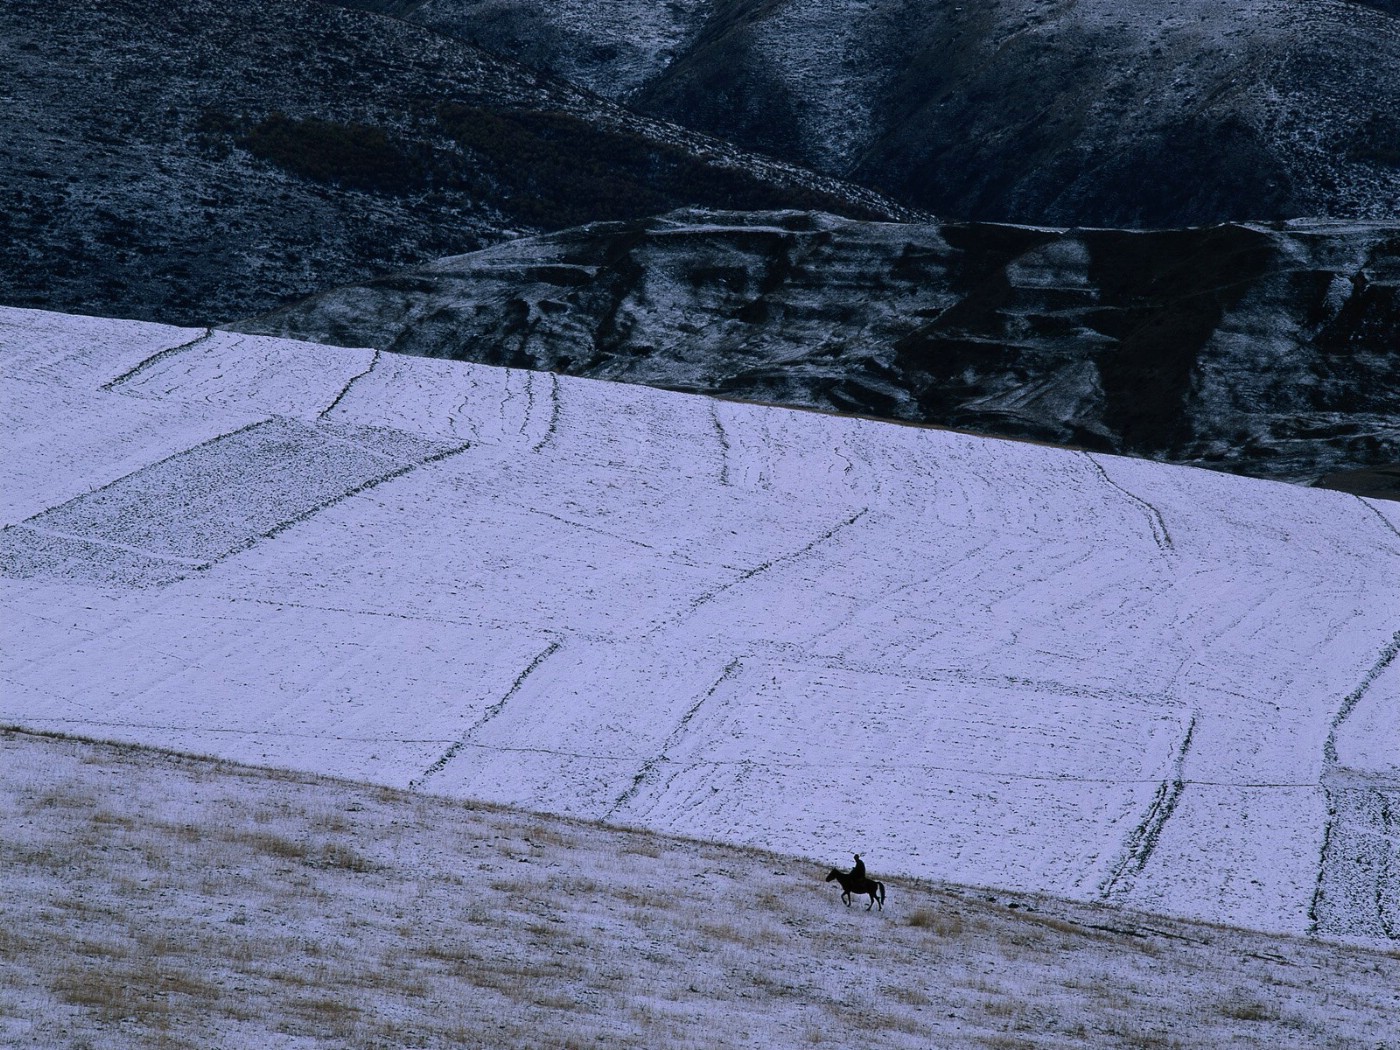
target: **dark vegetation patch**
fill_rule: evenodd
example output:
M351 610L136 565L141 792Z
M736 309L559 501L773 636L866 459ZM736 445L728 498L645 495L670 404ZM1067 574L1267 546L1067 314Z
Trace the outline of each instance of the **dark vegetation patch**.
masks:
M344 123L317 118L297 119L276 111L254 124L215 112L205 114L199 129L207 134L230 133L237 145L284 170L320 183L354 189L404 195L423 189L429 183L430 161L423 146L401 143L380 127L359 123Z
M1369 359L1379 366L1387 366L1400 347L1400 284L1369 281L1364 273L1354 279L1352 293L1336 316L1321 328L1314 341L1321 350L1335 356L1345 355L1357 360ZM1358 390L1357 395L1365 395L1366 390Z
M923 418L951 421L957 425L976 425L965 406L976 397L1025 382L1029 377L1014 329L1015 320L1009 311L1014 296L1007 269L1014 260L1055 239L1055 233L1011 227L949 224L940 231L954 254L942 260L948 269L942 278L957 300L935 317L898 338L894 345L896 367L911 379ZM897 264L906 269L914 264L907 249Z
M1380 467L1334 472L1322 476L1314 482L1315 487L1346 492L1378 499L1400 500L1400 466L1390 467Z
M797 187L774 188L741 170L711 165L678 147L623 130L602 128L571 113L497 109L448 102L437 109L440 125L480 167L479 177L498 185L513 215L524 223L545 228L558 228L591 222L636 218L686 205L752 210L778 207L853 210L822 193Z
M1213 223L1297 216L1296 173L1257 129L1233 114L1220 120L1207 115L1181 119L1158 133L1142 136L1135 148L1118 150L1113 158L1106 152L1103 170L1111 176L1111 187L1101 192L1098 206L1109 225L1134 227Z
M1202 351L1219 326L1222 317L1263 274L1275 256L1269 235L1238 226L1224 226L1206 230L1166 231L1149 237L1120 231L1087 231L1082 235L1091 255L1089 278L1112 306L1095 314L1095 326L1116 343L1099 356L1098 364L1106 400L1103 422L1121 437L1123 451L1140 454L1177 446L1185 436L1193 376Z
M1400 0L1345 0L1349 2L1361 6L1369 7L1390 15L1400 17Z
M640 110L762 152L810 166L821 145L803 135L799 108L786 86L780 72L751 40L752 26L781 5L766 2L760 10L750 3L722 1L715 6L699 39L689 51L679 56L662 77L644 88L632 101Z
M1400 118L1393 114L1373 113L1355 132L1347 152L1350 159L1396 167L1400 167Z

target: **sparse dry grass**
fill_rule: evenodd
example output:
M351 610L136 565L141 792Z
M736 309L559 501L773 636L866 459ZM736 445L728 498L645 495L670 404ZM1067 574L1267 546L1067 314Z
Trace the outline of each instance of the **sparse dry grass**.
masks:
M1256 992L1245 989L1237 989L1218 1006L1222 1016L1234 1021L1273 1022L1278 1020L1280 1015L1277 1007L1263 1001Z
M1379 994L1400 985L1400 958L1213 928L1193 928L1192 942L1135 932L1132 918L1053 901L1013 913L974 892L905 882L884 914L845 909L820 881L821 866L768 855L327 781L121 748L0 734L0 796L34 800L0 812L0 856L8 881L0 921L0 1044L109 1047L255 1045L272 1041L329 1047L458 1046L684 1047L860 1044L871 1047L1175 1047L1172 1032L1201 1032L1197 1045L1361 1048L1348 1032L1374 1033L1391 1021ZM1324 989L1303 978L1344 967L1348 981ZM1248 973L1237 966L1248 951L1259 960Z
M655 859L662 857L662 848L659 842L637 836L631 836L623 844L620 851L624 854Z
M908 926L927 931L935 936L945 939L956 939L964 933L964 922L958 913L925 905L916 907L904 916L903 920Z
M922 1007L933 1005L934 1001L922 988L897 985L887 988L887 993L891 998L908 1006Z

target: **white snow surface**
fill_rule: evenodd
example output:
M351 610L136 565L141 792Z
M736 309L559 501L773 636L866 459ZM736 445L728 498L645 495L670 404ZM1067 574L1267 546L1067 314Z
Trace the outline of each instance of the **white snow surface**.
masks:
M0 353L6 444L0 467L0 722L130 741L810 855L864 853L873 872L1050 893L1259 928L1393 944L1400 932L1400 513L1350 495L936 430L758 406L545 374L149 324L0 308Z

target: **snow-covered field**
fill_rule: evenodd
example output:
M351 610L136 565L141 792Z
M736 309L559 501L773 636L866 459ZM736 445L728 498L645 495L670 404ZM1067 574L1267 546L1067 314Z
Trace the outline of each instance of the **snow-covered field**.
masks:
M883 912L842 907L821 861L689 840L139 749L0 731L0 1046L30 1048L423 1048L580 1047L699 1048L815 1046L1022 1050L1231 1048L1269 1050L1373 1050L1400 1046L1400 954L1136 914L1123 909L902 880L890 883Z
M3 309L0 324L6 440L0 544L0 722L139 742L813 856L863 851L874 871L1056 894L1272 930L1394 943L1400 923L1400 505L1136 461L532 373L121 321Z

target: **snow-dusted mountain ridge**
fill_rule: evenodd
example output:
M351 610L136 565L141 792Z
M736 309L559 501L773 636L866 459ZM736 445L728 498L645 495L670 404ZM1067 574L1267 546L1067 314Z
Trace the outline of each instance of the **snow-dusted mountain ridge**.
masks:
M107 0L101 4L13 0L0 6L0 126L11 161L0 168L0 303L192 324L244 316L336 284L535 231L701 203L729 207L816 207L877 218L904 213L879 195L623 109L587 92L400 20L295 0L250 0L233 6L208 0Z
M383 10L517 57L649 113L875 188L942 217L1074 226L1154 227L1309 216L1391 219L1400 207L1400 25L1394 0L1242 0L1228 5L1209 0L1003 0L979 4L923 0L696 0L661 5L620 0L351 0L350 6Z
M1400 511L1392 504L1132 460L522 371L223 333L5 309L0 315L0 353L10 437L3 478L1 722L101 735L801 852L862 851L879 871L1035 889L1266 928L1393 943L1400 928L1400 660Z

